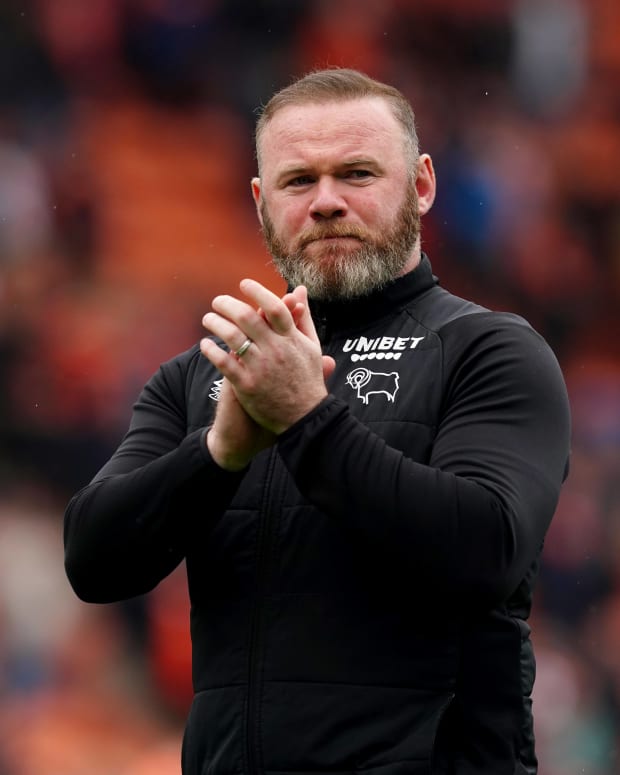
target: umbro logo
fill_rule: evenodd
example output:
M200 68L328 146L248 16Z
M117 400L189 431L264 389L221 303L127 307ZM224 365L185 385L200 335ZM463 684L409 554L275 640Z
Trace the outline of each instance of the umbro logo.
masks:
M216 402L220 400L222 383L223 383L223 377L222 379L216 380L212 383L209 394L209 398L210 398Z
M347 339L343 347L343 353L351 353L350 357L352 361L392 359L399 360L404 352L416 348L425 337L390 337L384 336L375 338L358 337L353 339Z

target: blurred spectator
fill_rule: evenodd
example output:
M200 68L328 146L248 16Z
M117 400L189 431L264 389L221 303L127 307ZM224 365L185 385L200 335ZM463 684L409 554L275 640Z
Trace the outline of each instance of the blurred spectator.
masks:
M617 770L617 728L614 709L606 688L607 674L590 660L566 637L567 631L545 627L539 619L536 623L537 682L534 691L534 706L536 710L536 724L537 744L541 775L566 775L570 773L584 773L588 775L610 775Z
M615 775L620 769L620 486L620 344L620 177L614 160L620 157L620 4L615 0L401 0L328 3L321 0L178 0L8 0L0 8L0 494L0 774L4 775L177 775L181 729L188 698L186 594L182 567L151 595L116 608L87 608L74 599L62 572L60 512L65 495L89 480L117 442L136 392L158 363L202 336L200 320L214 294L233 288L246 274L281 289L259 238L248 182L254 171L251 136L255 108L265 97L302 70L333 64L359 67L400 87L416 107L422 145L436 160L440 197L424 223L424 244L442 281L452 290L496 308L509 308L532 320L554 347L566 372L574 415L572 470L545 545L535 616L539 670L535 704L541 775Z
M0 255L4 262L27 260L38 254L48 245L51 238L52 223L49 184L43 169L37 159L25 149L0 139L0 168L3 172L0 182Z
M550 117L564 114L584 87L586 74L587 30L587 16L581 0L519 0L514 5L513 17L514 31L514 56L512 62L512 74L519 99L527 109L543 117Z

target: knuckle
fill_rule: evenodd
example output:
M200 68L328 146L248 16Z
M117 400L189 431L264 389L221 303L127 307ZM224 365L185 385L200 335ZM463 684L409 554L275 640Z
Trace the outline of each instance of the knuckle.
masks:
M278 302L271 304L269 308L266 312L268 318L272 325L277 328L284 331L288 330L290 321L292 319L289 311L285 304Z
M247 326L251 326L255 321L257 314L252 308L244 306L239 311L237 318L242 327Z

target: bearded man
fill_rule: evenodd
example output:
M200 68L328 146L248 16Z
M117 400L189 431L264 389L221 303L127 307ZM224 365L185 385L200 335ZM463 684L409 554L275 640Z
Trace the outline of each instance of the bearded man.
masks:
M436 182L431 158L419 150L412 107L398 90L350 69L314 71L277 93L263 109L256 132L258 171L251 188L268 248L290 291L281 299L251 278L241 282L239 296L217 296L202 322L211 335L161 367L139 396L127 436L93 482L73 497L66 511L66 570L76 593L86 601L109 602L148 592L185 558L189 585L195 697L187 725L182 756L184 775L213 775L363 772L374 775L525 775L537 772L531 709L534 659L527 623L540 551L568 468L569 414L565 386L555 357L540 336L520 316L490 311L440 288L420 244L420 220L433 204Z

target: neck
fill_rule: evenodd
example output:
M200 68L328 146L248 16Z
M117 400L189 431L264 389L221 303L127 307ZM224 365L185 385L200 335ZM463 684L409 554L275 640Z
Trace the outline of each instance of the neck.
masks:
M399 275L399 276L403 276L407 274L417 267L420 263L421 259L421 246L420 237L418 236L414 245L410 256Z

